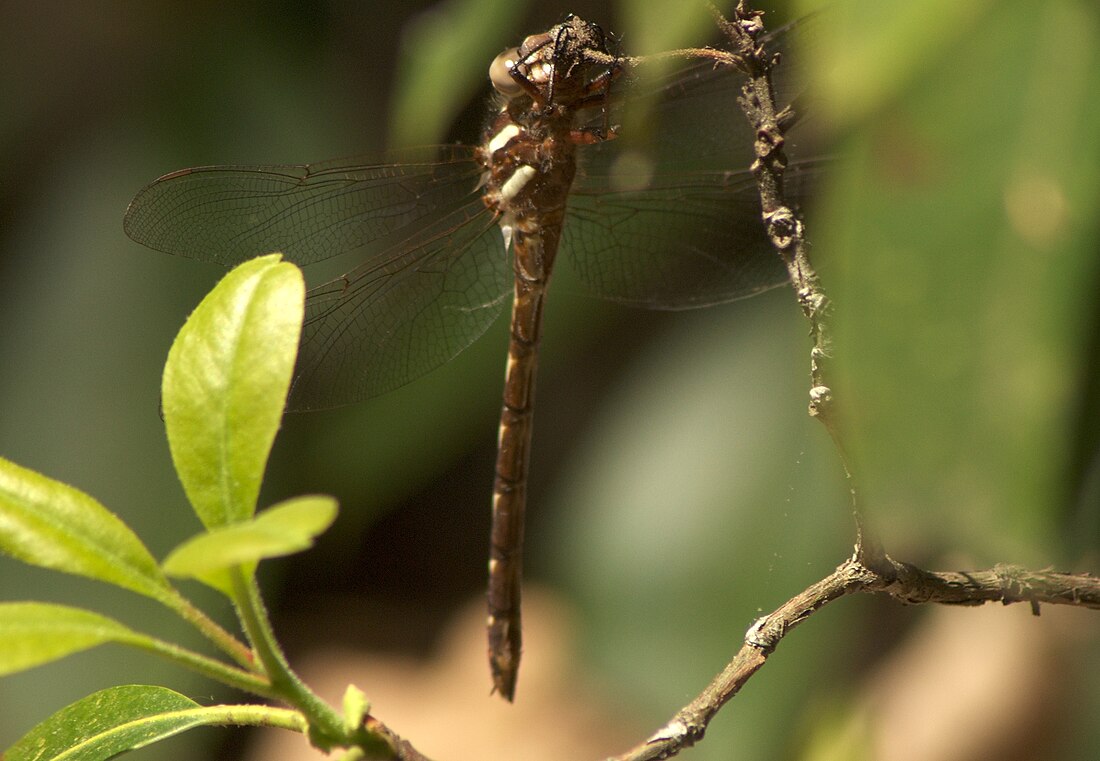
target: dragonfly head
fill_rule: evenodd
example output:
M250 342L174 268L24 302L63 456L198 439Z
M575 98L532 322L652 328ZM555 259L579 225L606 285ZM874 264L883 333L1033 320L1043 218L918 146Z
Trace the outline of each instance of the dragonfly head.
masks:
M510 101L526 95L539 107L550 105L573 105L590 98L593 92L605 88L617 69L618 61L609 51L605 34L599 26L570 15L564 22L553 27L547 32L526 37L520 46L506 50L495 58L489 69L490 81L498 92Z

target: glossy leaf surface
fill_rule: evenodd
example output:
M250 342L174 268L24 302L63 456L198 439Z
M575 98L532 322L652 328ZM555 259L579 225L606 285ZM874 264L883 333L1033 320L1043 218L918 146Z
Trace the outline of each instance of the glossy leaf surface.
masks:
M174 550L164 562L164 570L171 575L197 578L227 594L231 588L224 571L238 565L254 566L259 560L292 554L312 547L314 538L328 528L336 517L337 507L334 499L322 496L306 496L286 501L270 508L248 521L215 529L195 537Z
M267 458L281 420L294 363L301 324L305 285L297 268L272 255L246 262L229 273L195 310L179 334L169 354L163 381L163 410L174 464L194 509L208 528L248 519L253 513Z
M170 588L154 559L139 539L121 520L93 498L77 489L0 458L0 550L26 563L99 580L160 600L169 596Z

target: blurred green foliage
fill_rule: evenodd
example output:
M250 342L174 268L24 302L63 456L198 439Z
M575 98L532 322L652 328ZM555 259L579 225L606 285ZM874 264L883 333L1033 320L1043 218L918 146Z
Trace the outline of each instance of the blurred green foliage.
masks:
M841 166L819 211L821 234L816 238L823 260L835 262L838 346L844 372L838 396L845 410L868 504L894 531L971 553L976 563L1074 561L1083 546L1067 544L1065 518L1079 492L1076 448L1083 445L1081 399L1093 389L1087 377L1096 345L1100 179L1100 106L1091 94L1100 89L1100 22L1094 5L1056 1L1037 16L1027 3L954 4L948 14L899 7L890 13L877 4L851 3L825 21L834 25L821 51L821 90L832 127L844 135Z
M1079 498L1082 473L1096 468L1097 133L1098 11L1092 2L879 3L870 0L834 10L835 31L813 49L822 76L820 124L839 144L840 163L808 230L837 310L837 352L844 372L837 385L872 514L896 555L935 563L951 552L975 564L1012 560L1077 569L1095 551L1098 505ZM405 4L106 3L0 9L0 26L12 31L0 55L0 274L0 454L116 504L158 557L197 529L170 468L158 406L159 375L172 335L221 271L144 250L121 235L121 212L142 183L182 166L215 163L295 163L383 149L388 137L442 140L493 55L572 10L627 34L625 50L644 33L599 3L527 8L521 21L517 3L442 3L420 18ZM753 619L825 573L850 549L844 487L825 435L805 416L808 346L797 310L785 292L692 315L640 315L574 298L563 270L547 313L528 540L532 576L568 592L583 612L584 661L632 704L645 727L664 721L725 663ZM451 364L398 392L353 408L287 418L277 443L265 503L304 491L332 493L344 507L338 529L288 575L441 608L478 594L482 576L505 333L500 325ZM872 632L893 607L843 601L792 635L688 758L796 758L821 701L859 684L874 653L890 645ZM207 701L209 687L153 662L107 651L0 682L0 744L18 736L49 711L124 679L167 685ZM113 594L34 574L0 558L0 597L76 602ZM1100 669L1084 643L1074 653L1081 716L1096 712ZM1100 754L1094 721L1065 727L1066 759ZM146 607L122 597L100 604L152 628L173 626ZM209 757L178 740L137 758ZM291 603L282 626L307 625L313 606L295 619ZM480 115L452 131L475 140ZM367 645L378 627L350 626ZM664 10L644 28L674 26Z

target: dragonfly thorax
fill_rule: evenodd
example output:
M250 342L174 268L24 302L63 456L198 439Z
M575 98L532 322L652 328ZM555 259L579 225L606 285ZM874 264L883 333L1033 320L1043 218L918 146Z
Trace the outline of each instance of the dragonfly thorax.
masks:
M605 102L608 88L617 71L617 62L609 53L600 27L572 17L543 34L528 36L520 46L502 52L489 67L490 80L504 100L486 132L478 156L484 168L484 203L497 214L507 243L511 243L515 231L530 234L548 223L560 223L566 198L575 172L575 144L595 142L590 138L577 139L577 114Z

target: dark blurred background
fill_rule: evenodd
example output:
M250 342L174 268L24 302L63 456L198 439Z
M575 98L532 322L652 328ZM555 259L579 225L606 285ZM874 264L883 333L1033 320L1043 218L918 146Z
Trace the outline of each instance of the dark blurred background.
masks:
M188 313L223 273L217 267L159 254L128 241L120 225L128 201L144 184L173 169L207 164L298 163L383 150L394 144L477 140L485 112L485 67L494 54L572 11L620 33L628 50L677 44L647 36L669 31L695 44L708 35L687 23L686 4L458 2L73 2L0 4L0 455L87 491L125 519L159 557L199 528L174 477L158 412L159 374L171 340ZM591 730L593 759L642 739L706 684L732 654L751 621L829 571L851 548L845 486L824 432L805 415L808 357L805 326L787 290L709 310L672 314L628 310L584 298L562 266L547 311L530 494L527 572L532 588L544 590L556 617L575 621L575 635L555 669L579 686L570 699L616 717ZM482 637L480 615L461 617L483 594L496 428L507 335L503 319L458 359L395 393L353 407L287 417L273 454L261 505L304 492L332 493L342 505L338 524L308 553L268 564L265 577L275 620L293 659L330 651L403 666L394 683L447 693L452 683L420 681L454 627ZM950 623L878 600L850 600L825 611L790 639L690 758L827 758L830 749L863 747L874 691L914 680L890 654L900 641L914 648ZM148 658L110 647L0 681L0 744L6 746L49 713L94 690L120 683L163 683L202 701L235 699L231 693ZM0 600L47 599L93 607L151 632L203 645L149 602L0 558ZM1006 546L971 541L983 524L957 544L943 538L958 528L922 503L883 515L907 559L968 564ZM1019 674L1018 657L1039 661L1034 681L1011 686L1026 692L1065 676L1056 664L1080 663L1097 627L1085 612L1073 612L1048 639L1003 638L1002 669ZM243 758L250 733L206 730L136 754L135 758ZM470 716L503 710L491 696L484 656L476 647ZM1095 707L1098 689L1060 682L1055 697ZM1045 758L1097 745L1094 731L1046 748ZM494 749L506 757L537 758L518 734ZM226 602L196 586L193 594L227 622L232 617ZM456 759L454 728L422 750ZM1068 525L1064 511L1034 522L1055 536ZM387 721L383 689L360 683ZM1012 609L999 618L1030 628L1026 611ZM855 116L836 131L846 141L858 130ZM415 743L428 730L394 724ZM1009 689L991 677L983 683L995 694ZM520 717L552 726L553 714ZM798 12L779 7L769 24ZM898 118L891 105L866 110Z

